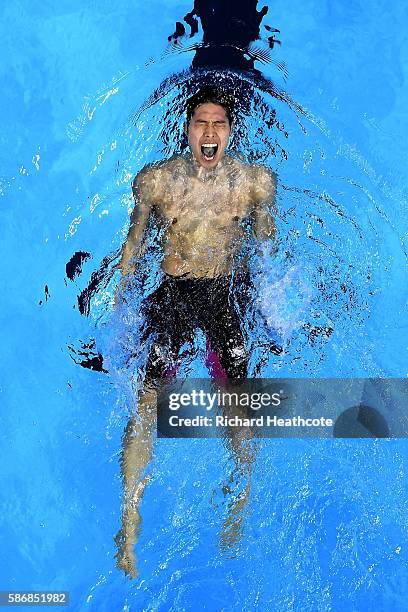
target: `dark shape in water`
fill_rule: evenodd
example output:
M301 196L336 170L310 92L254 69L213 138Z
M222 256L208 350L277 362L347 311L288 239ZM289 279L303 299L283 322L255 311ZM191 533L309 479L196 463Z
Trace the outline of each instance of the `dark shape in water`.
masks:
M182 37L185 33L185 28L181 22L176 22L176 29L174 34L168 37L168 40L171 41L172 39L176 40L180 37Z
M76 364L88 369L105 373L109 372L103 368L103 356L99 353L94 352L95 344L95 340L91 339L87 344L80 341L80 350L68 344L71 358Z
M233 2L227 2L223 0L195 0L193 10L184 17L184 21L191 27L190 38L198 32L198 17L201 22L203 30L203 45L198 47L192 63L192 68L220 68L234 70L256 71L254 67L254 57L248 56L247 51L250 43L260 38L260 27L263 17L268 13L268 7L263 6L261 10L257 11L257 0L237 0ZM177 21L175 33L168 40L176 42L185 34L185 30L181 23ZM281 43L272 36L268 39L271 49L275 43ZM268 31L277 32L279 31L268 27Z
M49 288L48 290L48 285L45 285L44 291L45 293L45 302L46 300L47 302L50 297ZM39 303L39 305L41 305L43 304L43 300L40 300Z
M389 427L383 415L376 409L365 405L361 405L349 408L342 413L337 419L334 426L333 437L342 438L388 438L390 435Z
M79 312L88 317L90 310L90 303L93 296L98 290L106 287L116 269L116 265L110 268L111 263L119 256L120 249L117 249L114 253L110 254L103 259L100 267L97 271L92 273L90 282L86 288L81 293L78 297L78 302Z
M198 21L194 15L194 9L193 11L189 13L184 17L184 21L188 24L191 30L190 33L190 37L192 37L196 34L198 33Z
M66 275L69 280L73 281L75 277L80 275L82 272L82 263L93 257L90 253L82 251L76 251L66 265Z

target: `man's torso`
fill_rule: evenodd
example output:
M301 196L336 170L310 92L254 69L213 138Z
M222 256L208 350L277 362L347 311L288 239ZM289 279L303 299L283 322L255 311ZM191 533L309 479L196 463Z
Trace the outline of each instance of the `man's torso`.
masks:
M253 213L256 205L255 186L259 167L242 163L228 156L224 156L223 160L214 171L198 173L191 158L180 156L167 161L149 170L147 180L151 182L151 188L154 212L160 224L164 227L162 269L171 276L204 277L212 277L231 274L235 255L238 251L244 234L243 221Z

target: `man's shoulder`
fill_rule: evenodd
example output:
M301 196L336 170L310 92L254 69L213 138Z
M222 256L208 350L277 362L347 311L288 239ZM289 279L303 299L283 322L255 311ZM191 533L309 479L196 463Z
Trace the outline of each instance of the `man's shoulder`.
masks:
M185 163L183 156L179 155L175 155L168 159L155 162L148 164L141 169L134 179L143 181L154 180L168 173L172 173L181 168L184 167Z
M274 171L269 167L265 165L257 164L251 164L252 170L253 175L255 179L265 183L270 182L276 184L277 179L277 175L275 171Z
M277 174L272 169L265 165L248 162L242 158L234 156L234 157L229 155L228 158L229 162L233 168L239 170L244 174L250 179L255 180L268 181L272 181L276 183L277 178Z
M277 174L272 169L265 165L255 164L251 164L251 172L253 195L255 203L262 204L265 202L275 203L277 183Z
M152 178L153 178L155 169L155 164L151 163L153 164L148 164L143 167L134 177L133 182L132 181L133 186L145 184Z

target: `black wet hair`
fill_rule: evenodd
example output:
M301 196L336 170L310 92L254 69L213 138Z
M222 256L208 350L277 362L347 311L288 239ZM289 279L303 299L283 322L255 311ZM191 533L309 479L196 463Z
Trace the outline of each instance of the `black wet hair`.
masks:
M234 119L234 103L231 95L218 89L211 87L205 87L197 92L187 99L186 105L187 125L189 124L194 113L199 106L206 103L212 103L220 106L224 108L230 126L230 128Z

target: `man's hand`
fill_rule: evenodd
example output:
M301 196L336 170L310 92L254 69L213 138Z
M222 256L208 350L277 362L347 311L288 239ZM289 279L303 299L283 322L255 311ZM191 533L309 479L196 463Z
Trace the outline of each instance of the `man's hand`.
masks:
M119 283L116 288L115 292L114 301L114 307L115 309L118 305L120 299L122 301L126 301L125 297L126 289L129 283L129 276L127 275L123 275L125 276L122 276Z

